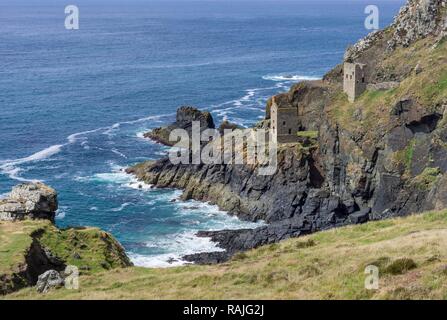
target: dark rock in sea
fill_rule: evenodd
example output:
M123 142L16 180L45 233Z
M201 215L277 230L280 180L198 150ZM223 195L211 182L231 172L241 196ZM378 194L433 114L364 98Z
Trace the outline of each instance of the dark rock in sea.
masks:
M214 129L215 127L213 119L210 113L205 111L201 111L194 107L186 106L178 108L176 116L176 121L170 125L164 127L156 128L151 131L144 134L144 137L149 138L155 141L163 144L169 146L175 145L179 141L170 141L169 137L172 131L176 129L182 129L186 130L191 137L192 125L192 121L196 121L200 122L200 128L201 132L206 129Z
M184 207L184 209L189 210L196 210L200 208L197 206L187 206L189 207Z
M172 257L171 257L170 258L169 257L167 261L170 265L171 264L175 262L178 261L178 260Z

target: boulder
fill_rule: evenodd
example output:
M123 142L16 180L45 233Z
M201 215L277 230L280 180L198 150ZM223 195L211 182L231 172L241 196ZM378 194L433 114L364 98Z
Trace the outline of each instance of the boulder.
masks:
M0 220L12 221L15 220L22 220L26 218L37 219L47 219L53 221L58 207L57 192L49 186L39 182L21 184L14 187L7 198L0 200Z
M349 216L350 223L355 224L359 224L367 222L369 219L369 215L371 211L370 207L365 209L361 210L350 215Z
M64 285L64 280L60 274L60 273L55 270L49 270L39 276L37 282L36 286L36 290L40 293L45 293L49 291L51 289L60 287Z

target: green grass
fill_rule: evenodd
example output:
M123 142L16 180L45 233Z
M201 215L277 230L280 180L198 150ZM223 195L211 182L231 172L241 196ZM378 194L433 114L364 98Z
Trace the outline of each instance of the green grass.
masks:
M406 75L397 88L383 91L366 91L353 103L349 103L345 94L339 90L332 94L331 101L326 108L331 118L345 130L349 132L363 132L365 140L381 139L383 132L394 119L390 115L392 109L398 101L411 98L429 111L439 111L439 106L443 105L447 99L447 42L440 43L436 49L432 49L432 38L426 38L415 43L409 48L399 48L392 53L387 55L382 61L378 62L378 67L382 69L384 74L390 73ZM418 63L422 68L422 72L418 74L412 71Z
M74 265L79 267L81 274L92 274L109 269L126 266L128 261L120 244L112 237L107 233L95 228L86 228L78 229L72 228L64 230L59 230L48 221L42 220L38 221L24 220L26 221L8 222L0 222L0 275L9 275L15 273L20 265L25 263L25 258L29 248L34 238L39 242L41 246L48 249L54 255L66 262L67 265Z
M147 269L134 267L100 272L93 275L80 276L80 290L76 291L61 288L44 295L39 295L32 289L24 289L5 298L16 299L233 299L402 299L407 298L442 299L447 296L447 210L445 210L401 218L372 222L361 225L345 227L317 233L302 238L292 239L239 254L229 262L212 266L187 266L165 269ZM378 290L366 290L364 285L365 277L364 271L366 266L373 264L380 268L380 286Z
M435 100L437 100L439 95L441 95L445 96L445 92L447 91L447 70L444 70L435 81L430 81L428 85L423 89L423 94L426 99Z
M0 274L11 274L21 263L22 265L25 261L24 257L32 242L31 233L46 225L46 223L37 223L27 221L16 224L13 224L9 222L0 222Z
M421 174L415 177L412 182L420 190L430 190L436 182L441 175L441 172L439 168L428 168L427 166Z
M313 139L317 139L318 137L318 131L298 131L297 134L300 137Z
M45 247L49 248L52 253L66 261L66 264L77 266L81 273L89 274L118 267L123 267L125 258L118 242L107 233L95 228L72 228L64 230L58 230L52 227L48 227L40 238L40 243Z
M409 144L405 150L405 165L407 170L410 171L414 155L414 149L416 144L416 140L414 139L412 139Z

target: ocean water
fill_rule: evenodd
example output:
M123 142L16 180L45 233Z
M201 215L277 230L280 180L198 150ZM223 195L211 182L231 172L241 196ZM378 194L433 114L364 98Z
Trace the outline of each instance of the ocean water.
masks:
M88 225L100 227L113 233L121 242L137 266L159 267L182 264L178 257L185 254L219 249L207 239L199 239L193 235L198 230L254 227L260 224L243 222L210 205L193 201L174 201L182 193L177 190L160 190L144 186L141 190L133 178L123 173L124 167L149 159L157 159L166 154L167 148L142 138L142 132L173 121L177 106L192 105L211 111L216 122L226 119L248 127L263 117L265 102L269 96L288 89L292 83L305 79L317 79L340 61L347 46L368 33L363 26L365 5L375 4L379 6L381 28L390 23L404 1L325 0L301 1L224 0L206 1L137 1L73 0L80 10L80 30L70 31L64 29L64 1L1 0L0 8L0 194L7 193L12 186L22 181L40 180L58 189L60 204L57 219L58 226ZM176 260L172 265L168 261L172 258Z

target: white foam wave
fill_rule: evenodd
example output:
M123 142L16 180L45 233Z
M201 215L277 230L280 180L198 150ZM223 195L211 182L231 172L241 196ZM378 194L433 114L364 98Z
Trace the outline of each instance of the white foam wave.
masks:
M1 172L6 175L11 179L23 182L27 182L28 180L21 177L20 176L19 174L22 170L19 168L15 167L12 165L0 165Z
M201 238L196 236L194 232L185 232L166 236L152 239L146 243L146 246L150 248L163 248L167 251L173 253L167 253L151 256L147 256L133 253L129 253L129 256L135 265L144 267L153 268L159 267L163 268L183 265L189 263L181 259L183 256L203 252L213 252L224 251L208 238Z
M161 114L163 115L145 117L134 120L118 122L106 127L101 127L94 129L80 132L72 134L66 137L67 142L63 144L56 144L35 153L27 157L11 160L0 160L0 172L6 175L13 180L24 181L31 181L20 176L19 174L22 170L19 165L28 163L47 159L60 152L65 146L73 144L79 141L83 137L92 133L103 132L104 134L108 134L126 124L134 124L159 119L170 116L175 115L175 113L168 114ZM89 145L85 146L86 141L85 140L81 143L85 150L89 150ZM116 149L111 151L117 154ZM119 155L126 157L121 152Z
M98 173L87 179L90 181L103 182L107 183L120 184L126 184L132 182L132 180L130 176L123 172L112 172L108 173Z
M68 207L61 207L63 206L59 207L57 211L56 212L56 219L60 220L65 218L66 214L66 211Z
M102 173L98 173L88 177L76 177L75 180L83 182L88 181L93 181L105 183L115 184L138 190L145 190L154 189L153 185L148 184L138 180L135 176L126 173L123 167L117 166L112 164L112 172Z
M143 130L145 131L140 131L136 133L136 136L137 138L147 140L144 135L151 130Z
M256 228L266 224L264 221L253 222L245 221L240 220L237 216L231 216L225 211L221 210L218 206L194 200L190 200L186 201L175 201L176 206L180 208L178 214L184 216L190 215L194 213L208 217L209 222L202 226L202 229L205 228L208 230L220 230L225 229L230 230L234 229L251 228Z
M138 179L133 179L132 181L126 184L126 186L133 189L142 190L146 190L153 189L154 187L153 185L145 183L141 181L136 180Z
M129 251L128 255L134 265L136 266L148 268L163 268L176 267L184 265L189 263L178 258L178 256L167 254L152 256L143 255L130 252Z
M127 203L123 203L120 207L111 209L111 211L115 212L119 212L123 210L127 207L131 205L132 205L132 203L126 202Z
M114 154L118 154L117 155L126 159L128 158L127 156L118 150L114 148L110 150L112 151L110 152L113 152Z
M47 148L37 152L27 157L13 160L4 160L0 162L1 164L0 168L17 165L29 162L42 160L50 157L55 154L56 154L60 151L63 146L64 145L54 145Z
M96 129L84 131L72 134L67 137L67 139L70 144L72 144L78 141L79 137L87 135L93 133L99 132L99 131L107 129L107 127L101 127Z
M284 74L280 74L278 75L268 75L261 77L265 80L275 81L279 82L284 81L297 81L314 80L318 80L322 78L317 77L298 75Z

